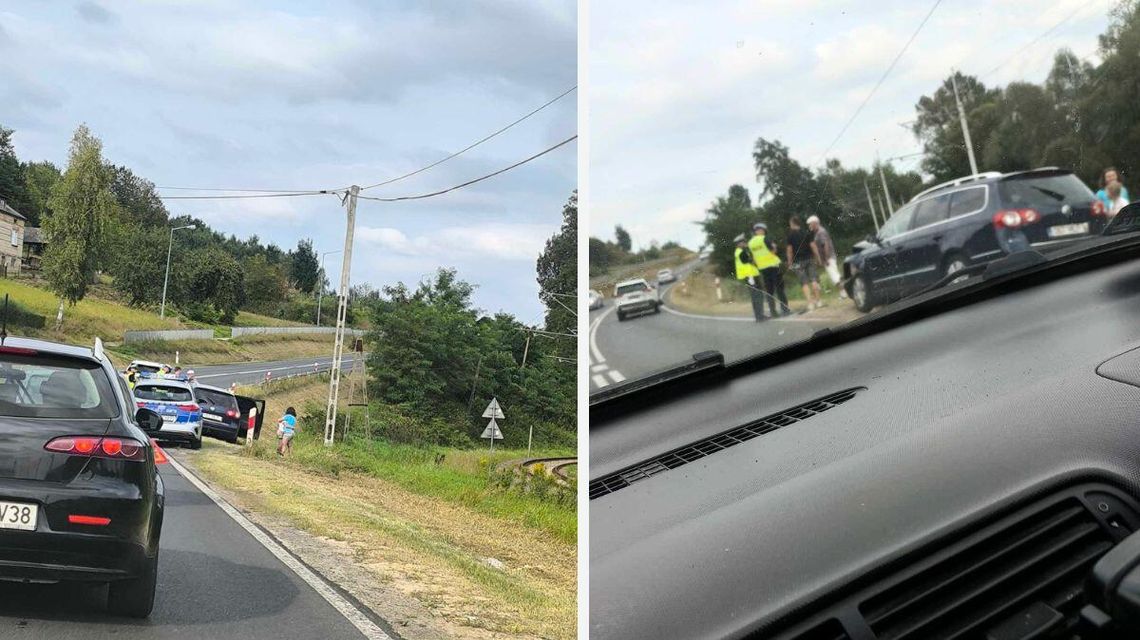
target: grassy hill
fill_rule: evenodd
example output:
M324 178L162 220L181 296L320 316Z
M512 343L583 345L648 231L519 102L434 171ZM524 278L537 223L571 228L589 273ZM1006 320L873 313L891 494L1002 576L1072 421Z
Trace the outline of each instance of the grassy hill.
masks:
M43 329L9 326L9 334L35 337L64 343L83 345L93 344L95 337L102 337L116 363L123 364L134 358L173 361L177 350L181 362L199 365L246 361L256 361L327 355L332 353L332 335L259 335L230 340L222 327L190 322L171 316L163 318L151 310L131 307L111 298L106 287L96 286L91 294L73 307L65 306L62 326L57 330L54 325L59 300L53 293L29 281L0 279L0 298L5 294L22 309L46 317L46 323ZM216 335L226 339L183 341L156 341L127 345L122 343L124 331L131 330L201 329L214 327ZM291 322L242 311L235 320L235 326L306 326L302 323Z

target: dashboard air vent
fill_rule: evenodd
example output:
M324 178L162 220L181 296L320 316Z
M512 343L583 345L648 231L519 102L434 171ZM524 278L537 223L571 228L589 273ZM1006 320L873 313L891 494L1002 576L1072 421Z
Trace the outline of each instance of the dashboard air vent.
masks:
M814 416L849 400L864 387L858 387L837 392L816 400L811 401L695 442L594 480L590 484L590 500L597 499L664 471L676 468L730 447L737 445L764 434Z
M1044 631L1042 638L1065 637L1083 602L1083 583L1094 562L1117 542L1120 534L1111 528L1127 528L1122 519L1105 526L1077 497L1071 497L1013 522L933 563L920 562L921 569L909 571L887 587L862 601L858 608L878 640L919 639L984 638L989 631L1006 624L1022 624L1029 619L1040 620Z

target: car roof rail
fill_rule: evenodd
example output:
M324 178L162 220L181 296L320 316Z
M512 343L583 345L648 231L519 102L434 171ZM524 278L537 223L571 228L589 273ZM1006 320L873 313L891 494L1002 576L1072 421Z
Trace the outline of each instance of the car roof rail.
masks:
M908 202L912 202L924 196L939 190L950 187L957 186L973 181L1001 177L1003 173L995 171L990 171L958 178L953 180L938 184L927 189L912 197Z

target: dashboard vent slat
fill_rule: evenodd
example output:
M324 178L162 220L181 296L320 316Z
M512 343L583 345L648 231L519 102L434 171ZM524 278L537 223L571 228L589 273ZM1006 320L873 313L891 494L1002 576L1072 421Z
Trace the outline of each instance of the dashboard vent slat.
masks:
M607 495L666 470L676 468L783 427L817 415L853 398L857 392L866 388L860 387L843 390L782 411L703 439L629 467L603 476L590 482L590 500Z
M883 590L863 600L858 608L879 640L980 638L988 628L1031 605L1041 602L1068 615L1075 614L1073 607L1080 602L1082 582L1091 567L1115 542L1112 536L1076 498L1069 498L1004 527L929 566L913 570Z

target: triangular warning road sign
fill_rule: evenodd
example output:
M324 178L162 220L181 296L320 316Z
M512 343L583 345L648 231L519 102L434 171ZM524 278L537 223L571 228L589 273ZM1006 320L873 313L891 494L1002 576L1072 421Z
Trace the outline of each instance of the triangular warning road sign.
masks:
M494 438L500 440L504 438L494 418L492 418L480 437L484 439Z
M487 406L482 415L483 418L498 419L506 419L496 398L493 398Z

